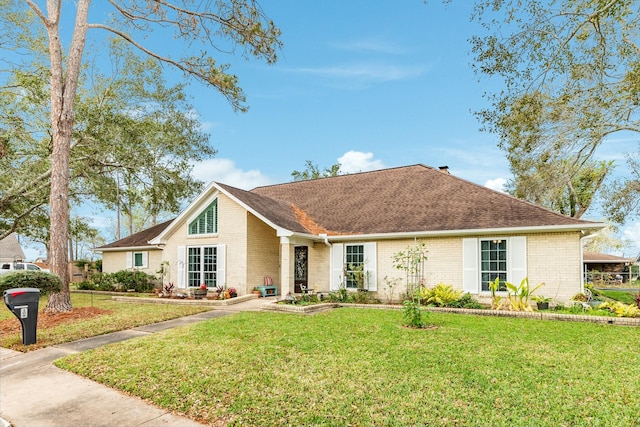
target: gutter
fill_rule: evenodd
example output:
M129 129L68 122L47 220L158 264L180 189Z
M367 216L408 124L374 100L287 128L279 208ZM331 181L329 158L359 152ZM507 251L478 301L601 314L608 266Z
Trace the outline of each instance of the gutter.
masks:
M330 247L333 246L329 243L327 234L326 233L322 233L318 235L321 239L323 239L325 245Z
M603 229L602 228L591 234L587 234L580 238L580 246L579 248L581 265L580 268L580 278L581 288L580 292L584 293L585 278L586 272L584 269L585 268L584 257L584 248L586 240L594 239L602 233Z

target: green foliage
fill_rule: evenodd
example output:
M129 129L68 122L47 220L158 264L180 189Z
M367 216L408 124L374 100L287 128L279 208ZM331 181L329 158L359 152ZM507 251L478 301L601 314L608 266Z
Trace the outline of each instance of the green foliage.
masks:
M82 290L96 290L97 288L96 284L92 281L84 280L86 281L79 282L77 285L77 289Z
M117 291L114 274L102 273L98 273L91 276L91 280L95 285L95 289L102 291Z
M423 288L419 289L421 302L428 305L433 305L439 307L451 307L453 304L458 302L464 293L463 291L454 289L452 285L448 284L440 283L432 288Z
M393 267L397 269L405 272L406 286L406 291L408 295L415 296L419 296L418 290L422 286L424 279L424 266L427 259L427 255L428 251L424 242L419 241L415 241L413 246L408 245L405 250L394 253L392 256Z
M429 314L419 303L413 300L407 300L403 302L403 318L406 326L414 328L425 328L429 326L428 319L427 319Z
M635 305L627 304L617 301L613 302L606 302L599 305L597 309L606 309L617 315L619 317L640 317L640 308Z
M500 138L500 145L507 153L516 182L511 187L518 196L578 217L588 208L612 166L610 162L593 160L598 147L611 141L614 133L640 130L639 101L640 92L637 30L640 18L635 1L598 1L584 0L551 2L544 0L503 0L476 0L473 19L480 24L480 32L472 38L475 72L499 79L498 90L485 93L492 106L477 113L485 128ZM606 188L610 219L623 223L626 216L637 216L640 197L637 184L640 170L635 166L634 178L621 180Z
M518 286L508 282L501 283L498 277L493 282L488 283L492 296L492 303L491 308L496 310L525 311L533 311L529 301L535 291L545 284L541 283L531 288L527 277L524 278ZM501 285L504 284L504 288L507 292L507 299L504 299L495 293L501 289Z
M329 168L325 168L321 172L318 166L313 164L312 160L306 160L305 165L305 169L302 171L294 170L291 174L294 180L295 181L299 181L315 179L327 177L337 176L341 174L340 168L342 164L338 163L333 165Z
M456 302L452 302L447 306L457 308L476 309L480 309L485 308L469 293L464 293Z
M627 304L635 304L636 296L630 292L614 290L597 290L597 294L604 297L608 298ZM596 293L594 290L594 296Z
M429 319L441 327L433 333L398 327L402 314L395 310L344 308L313 316L293 316L282 313L250 312L226 316L148 336L143 340L129 340L92 351L69 355L55 364L161 406L166 412L179 411L210 426L228 419L233 426L443 426L519 426L536 427L637 426L640 367L638 360L638 329L576 322L534 321L530 319L467 316L432 312ZM309 396L322 397L322 404L317 403ZM229 369L230 360L239 369ZM180 363L175 362L179 350Z
M0 275L0 294L2 294L5 290L15 288L36 288L40 289L42 296L50 292L58 292L61 288L61 282L58 276L50 273L39 271L26 271L16 271L5 273Z
M518 286L510 283L506 282L510 306L510 310L515 311L531 311L533 310L529 302L529 299L535 291L545 284L541 283L532 288L530 286L527 278L525 277Z
M122 270L112 274L116 283L117 283L120 289L126 290L133 289L137 292L149 292L153 290L154 286L155 276L140 271Z
M354 301L353 293L348 291L345 286L341 286L337 291L329 293L328 298L330 302L346 303L350 303Z

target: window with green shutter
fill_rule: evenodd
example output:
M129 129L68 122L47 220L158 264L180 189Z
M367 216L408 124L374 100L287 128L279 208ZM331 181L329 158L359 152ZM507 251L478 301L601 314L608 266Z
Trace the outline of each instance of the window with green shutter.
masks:
M213 234L218 232L218 206L217 199L215 199L198 217L189 224L189 235L208 234Z

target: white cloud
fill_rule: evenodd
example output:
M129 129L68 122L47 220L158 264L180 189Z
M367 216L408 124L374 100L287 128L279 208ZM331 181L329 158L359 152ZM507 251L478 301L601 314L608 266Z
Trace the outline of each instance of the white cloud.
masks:
M370 152L361 152L352 150L345 153L342 157L337 159L341 166L340 169L342 173L353 173L369 171L381 169L385 167L381 160L373 160L374 153Z
M504 192L504 187L506 183L507 182L505 178L497 178L495 179L491 179L486 181L484 185L484 186L497 191Z
M424 67L371 64L358 64L352 65L312 68L300 68L291 71L307 74L317 75L325 78L354 80L360 83L369 83L384 82L408 79L418 77L424 73Z
M237 168L232 160L219 158L214 158L195 163L192 175L197 179L203 181L207 184L214 181L233 186L239 188L248 190L258 186L268 185L273 184L272 180L257 170L244 171Z

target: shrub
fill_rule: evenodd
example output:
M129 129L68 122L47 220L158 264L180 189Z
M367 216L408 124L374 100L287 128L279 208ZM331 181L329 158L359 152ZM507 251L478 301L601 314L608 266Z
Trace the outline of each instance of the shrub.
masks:
M449 307L459 308L476 309L480 309L484 307L469 293L465 293L456 301L450 304Z
M96 290L96 286L94 282L90 281L82 281L77 284L77 288L80 290Z
M149 292L153 290L154 286L155 276L147 274L141 271L121 270L113 274L116 283L120 285L119 288L124 290L129 289L133 289L137 292Z
M463 291L454 289L452 285L441 283L432 288L422 288L420 291L421 300L426 304L430 304L439 307L447 307L458 302L464 293Z
M102 291L115 291L116 289L115 283L115 279L112 274L104 273L97 273L92 276L91 279L95 285L95 289Z
M62 284L60 279L57 275L41 271L32 271L27 270L23 271L16 271L0 275L0 292L3 292L8 289L17 288L38 288L41 292L44 295L50 292L55 292L60 290Z
M617 315L619 317L640 317L640 309L634 305L625 304L620 302L606 302L599 305L597 309L606 309Z
M409 327L416 328L425 328L428 326L427 319L429 313L416 302L412 300L406 300L403 304L403 317L405 321L405 325Z

